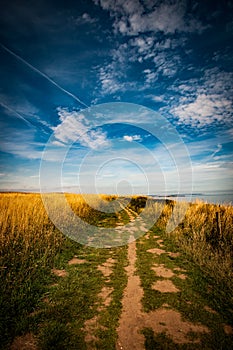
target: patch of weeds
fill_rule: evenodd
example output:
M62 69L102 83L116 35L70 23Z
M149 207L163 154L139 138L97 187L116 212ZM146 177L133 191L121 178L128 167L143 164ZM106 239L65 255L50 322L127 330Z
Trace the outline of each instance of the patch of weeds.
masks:
M55 350L63 350L65 349L74 350L78 349L82 350L86 350L85 342L81 333L79 334L73 332L71 325L65 323L60 320L54 320L48 322L45 327L40 330L39 337L40 340L39 343L41 350L48 350L46 349Z
M77 255L80 258L82 256L83 252L83 247L81 244L74 241L66 237L65 237L62 245L59 252L56 255L54 261L54 267L56 268L63 269L67 266L67 262L75 256L73 255Z
M190 342L182 344L175 343L171 338L167 336L165 332L155 334L151 328L145 328L141 331L145 337L145 349L148 350L198 350L196 349L203 350L214 350L221 349L232 350L232 341L229 336L224 338L222 337L219 338L218 334L213 336L209 334L202 335L198 334L199 342L195 342L197 338L196 339L197 334L194 332L190 332L186 335Z
M142 331L142 332L145 337L145 349L148 350L172 350L177 349L175 350L185 349L179 345L173 342L164 332L162 333L157 333L156 336L151 328L144 328Z
M46 291L46 284L50 283L52 279L50 277L50 268L46 268L42 267L37 267L36 274L32 273L31 276L26 274L21 278L21 284L11 286L12 289L8 289L7 291L3 289L0 296L0 307L1 311L0 320L0 349L6 349L8 344L16 335L21 334L27 329L29 324L27 316L35 307L38 303L40 299L42 294Z

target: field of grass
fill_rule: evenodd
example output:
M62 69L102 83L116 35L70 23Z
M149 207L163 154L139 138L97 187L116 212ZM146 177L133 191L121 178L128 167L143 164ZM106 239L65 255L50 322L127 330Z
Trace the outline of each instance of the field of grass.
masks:
M123 291L127 283L127 279L124 267L127 266L127 245L108 249L92 248L73 241L62 234L53 224L46 213L40 194L2 193L0 197L0 276L1 280L0 295L0 349L7 349L7 345L18 335L30 332L36 335L41 349L78 349L86 349L83 330L88 321L98 313L98 327L93 330L93 334L99 338L98 349L114 349L117 336L116 329L120 315ZM156 308L163 302L162 298L154 298L150 293L151 276L149 272L150 259L146 251L152 243L154 234L161 234L173 250L179 249L186 256L182 264L187 264L192 272L192 264L196 265L194 276L192 288L187 286L187 294L193 290L195 283L199 283L198 291L209 285L217 285L209 297L213 299L212 306L224 311L230 321L232 318L233 298L233 207L225 205L220 206L198 202L189 205L185 217L174 231L166 234L166 226L174 206L173 202L152 201L148 210L149 215L156 217L161 213L157 222L150 230L150 239L143 245L138 244L138 270L145 293L143 304L146 311ZM103 196L87 195L87 203L81 195L66 194L66 199L73 211L84 221L94 226L111 227L130 222L127 214L120 206L126 199L113 196ZM181 312L190 313L190 318L198 318L198 299L197 305L189 309L171 297L171 301ZM141 213L145 204L145 198L134 198L128 206L136 213ZM109 278L100 273L100 266L105 265L108 259L113 259L111 274ZM111 302L105 307L101 306L100 292L111 290ZM149 329L144 329L147 344L152 344L157 341ZM58 216L60 194L49 194L51 201L56 204ZM69 265L69 261L75 257L83 259L83 263L77 266ZM64 271L64 279L50 271ZM171 265L170 259L162 262ZM172 348L168 340L167 348ZM111 205L113 210L105 209ZM182 202L179 209L182 213ZM217 327L213 322L212 327ZM147 346L152 349L152 345Z
M4 347L6 341L12 338L28 325L28 314L33 311L36 304L40 301L41 295L45 292L46 286L50 281L51 277L51 268L53 268L58 255L65 251L68 243L69 249L74 246L81 250L81 246L71 241L63 235L54 225L48 217L41 198L40 194L6 193L0 195L0 276L1 280L0 295L0 308L1 312L0 319L0 344ZM88 198L89 205L87 205L84 199L79 195L71 195L67 194L67 199L74 212L78 214L82 219L87 221L92 224L100 223L104 219L111 222L111 225L115 225L117 217L114 213L107 214L102 212L103 208L111 198L103 196L104 202L93 195ZM59 200L60 196L56 194L50 194L51 200L59 206ZM93 207L98 208L99 201L99 211Z
M229 290L229 295L233 296L233 206L229 205L223 205L209 204L199 201L189 204L186 211L185 216L179 225L170 233L166 235L173 240L194 262L198 264L203 271L214 279L217 284L226 286ZM156 225L165 231L167 223L171 214L174 203L168 202L164 207L161 215ZM176 203L177 216L179 216L179 209L182 214L187 203ZM157 211L160 204L156 203L152 205L152 210Z

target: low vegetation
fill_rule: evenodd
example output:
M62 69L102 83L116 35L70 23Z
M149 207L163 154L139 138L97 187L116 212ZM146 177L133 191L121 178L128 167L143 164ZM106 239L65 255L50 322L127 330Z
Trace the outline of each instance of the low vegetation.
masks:
M108 249L98 249L84 246L65 237L50 220L46 211L40 194L2 193L0 197L0 276L1 280L0 295L0 348L5 349L15 336L30 331L37 334L42 349L76 348L77 344L85 350L83 330L86 320L94 316L97 311L99 294L103 287L113 288L111 302L106 309L99 309L99 328L93 332L100 338L100 349L114 349L116 338L116 328L121 309L121 298L127 282L124 268L127 264L127 246ZM229 205L216 205L199 202L188 205L186 214L175 230L166 233L166 228L175 206L175 201L160 201L152 200L147 210L149 215L158 219L151 229L149 244L153 241L153 234L161 233L173 251L179 249L191 261L214 283L219 286L220 296L216 296L216 304L220 298L228 310L232 309L233 282L233 207ZM65 194L66 201L72 209L81 219L94 226L113 227L130 221L127 212L121 208L128 203L128 207L139 214L143 211L146 204L146 197L119 197L107 195L79 195ZM148 258L142 244L138 249L141 262L147 260L139 269L144 287L151 283L149 274L145 280ZM112 256L117 262L113 265L111 278L107 282L97 268ZM74 256L85 260L84 264L78 265L78 270L68 263ZM50 199L59 209L61 194L50 194ZM144 308L150 310L150 303L160 303L160 299L147 298L144 302ZM64 270L68 274L63 279L51 273L52 269ZM147 344L157 342L148 328L145 332ZM185 203L176 204L177 215L183 211ZM70 343L66 344L68 338Z
M229 295L233 295L233 206L229 205L223 205L209 204L199 201L187 205L187 203L176 203L177 216L179 217L179 212L186 213L180 224L171 232L167 233L167 236L174 240L179 247L196 263L200 266L201 269L215 280L219 285L228 287L229 291ZM162 213L156 225L165 231L167 223L171 215L174 206L174 202L168 202L163 207ZM156 212L161 204L156 203L152 205L154 211Z
M201 269L195 262L190 259L190 255L184 254L184 248L175 243L172 237L168 237L165 232L157 227L153 227L148 234L137 241L137 272L140 277L143 293L142 303L144 311L149 314L162 309L175 310L181 315L183 320L187 320L195 325L200 324L208 328L209 332L199 335L199 343L195 343L197 334L189 332L188 336L195 341L188 344L177 344L163 331L154 333L153 330L147 327L142 330L145 337L145 350L164 349L194 350L199 349L232 349L232 335L226 336L224 329L224 324L233 323L232 303L231 298L225 285L216 286L216 281L201 270ZM163 326L162 315L159 325ZM158 249L159 254L151 254ZM164 323L164 329L170 325ZM160 291L161 286L165 292ZM158 284L158 289L155 288L156 284ZM173 319L174 323L179 321Z
M57 255L61 253L69 240L56 228L49 218L42 201L40 194L8 193L4 193L0 195L0 274L1 281L0 294L0 343L4 348L5 342L21 331L26 325L28 321L26 316L32 311L45 291L45 286L49 283L51 276L51 269L54 265ZM102 211L107 202L102 200L97 196L89 196L87 204L81 195L71 195L67 194L67 200L74 211L83 219L92 224L100 223L102 219L107 217L114 227L117 217L115 213L106 214ZM51 200L59 205L60 194L50 194ZM99 210L91 208L98 208L99 204Z

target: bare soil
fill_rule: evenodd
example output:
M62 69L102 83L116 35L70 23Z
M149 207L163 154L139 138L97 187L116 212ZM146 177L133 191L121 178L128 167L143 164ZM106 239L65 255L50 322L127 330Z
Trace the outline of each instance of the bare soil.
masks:
M156 290L162 293L175 293L180 291L173 283L171 280L166 279L164 280L160 280L154 283L152 287L153 290Z
M161 265L156 265L152 266L152 270L155 271L156 275L160 277L169 278L173 277L174 275L173 271L171 269L165 268L164 264L159 264Z
M112 268L115 262L115 260L111 258L108 258L105 263L102 263L104 264L98 266L98 270L102 272L104 276L105 277L109 277L112 273Z
M63 270L56 269L52 269L52 273L59 277L66 277L68 274L66 270L62 269Z
M31 333L27 333L27 334L17 337L14 340L10 347L10 350L38 350L38 348L36 344L36 340L33 334Z
M72 258L68 263L68 265L74 265L83 264L87 262L85 259L80 259L76 257Z
M128 246L128 265L125 269L128 277L128 282L124 292L122 303L122 313L119 321L119 325L117 330L118 334L118 339L116 345L116 350L144 350L145 348L144 343L145 339L141 331L146 327L148 328L152 328L155 333L165 332L176 343L191 343L199 342L198 334L208 333L209 329L205 326L200 324L194 324L188 321L184 320L179 312L170 308L168 304L165 304L160 308L154 311L147 313L143 311L142 305L141 301L143 297L143 290L141 286L140 279L136 273L136 269L135 265L137 257L136 250L136 243L132 239ZM163 280L159 280L153 285L153 289L155 289L162 293L170 293L179 292L179 290L169 278L173 277L174 275L173 271L165 267L164 264L157 264L152 268L159 277L163 277ZM158 248L146 250L152 254L160 255L164 253L170 254L174 257L178 257L178 254L174 254ZM189 336L190 331L196 333L196 338L191 340ZM186 278L186 275L179 274L181 279Z
M98 314L93 317L93 318L86 320L84 325L85 341L87 346L88 347L86 348L91 350L96 348L96 343L97 343L99 339L98 338L95 334L96 333L98 329L103 329L103 326L99 323L100 317L100 312L105 310L110 304L112 300L111 293L112 295L113 289L114 288L107 286L103 286L103 287L98 295L98 299L97 304L98 305L97 310ZM112 268L116 261L112 258L108 258L103 264L98 266L98 270L101 271L106 279L106 282L109 282L109 279L112 273Z
M152 254L155 254L160 255L166 253L165 250L157 248L153 248L146 251L150 253Z

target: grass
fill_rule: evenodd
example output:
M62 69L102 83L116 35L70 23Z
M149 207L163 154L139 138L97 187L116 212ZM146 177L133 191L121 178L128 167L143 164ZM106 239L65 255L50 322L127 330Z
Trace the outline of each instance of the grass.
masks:
M121 310L121 300L127 281L124 268L127 264L127 246L108 249L98 249L79 244L65 236L56 228L49 218L39 194L7 193L0 195L0 276L1 280L0 295L0 348L5 350L15 336L31 331L36 335L41 349L86 349L83 329L85 321L95 316L98 312L98 294L105 285L113 288L111 304L99 313L99 325L95 332L98 338L96 349L115 349L116 329ZM232 262L233 242L233 206L214 205L197 202L189 205L185 217L176 229L170 233L165 232L167 223L176 204L172 201L164 202L152 201L148 211L150 216L159 217L156 226L152 227L149 240L140 239L137 243L137 267L144 291L143 306L146 311L153 310L168 302L184 316L193 321L199 321L211 328L216 333L216 340L210 338L208 343L223 344L223 348L229 348L228 339L219 325L229 321L232 325L233 266ZM145 197L133 198L110 196L79 195L65 194L65 199L75 214L81 218L84 224L80 231L88 224L101 227L115 227L119 222L128 223L129 219L126 211L122 209L121 204L125 205L130 200L128 208L140 215L145 205ZM165 296L151 289L152 284L156 278L151 268L155 258L145 250L155 247L154 234L160 234L169 250L182 252L181 257L174 260L169 256L162 254L156 258L156 263L162 263L171 270L175 265L188 270L188 280L181 281L176 275L171 279L182 291L179 299L171 293ZM159 348L159 344L164 343L164 349L172 349L172 343L164 334L154 335L151 329L145 329L147 349ZM107 282L97 267L106 261L110 256L116 259L110 281ZM54 210L53 214L63 218L61 194L49 194ZM85 259L86 263L76 266L69 266L67 262L75 256ZM67 276L63 278L54 276L51 272L52 268L67 270ZM202 309L206 304L219 312L219 316L212 316ZM193 299L192 306L184 302ZM176 208L182 212L182 203ZM218 212L218 226L216 212Z
M227 205L208 204L200 201L188 204L185 202L176 203L173 201L152 201L148 210L148 216L153 217L159 216L159 217L154 227L160 228L176 245L180 247L185 254L192 260L209 276L215 280L217 284L227 286L230 294L233 295L233 206ZM171 225L174 221L174 229L170 232L166 232L169 219ZM172 216L175 207L176 215ZM178 225L175 224L177 219ZM219 222L217 222L217 215Z
M140 277L144 293L142 302L145 313L161 308L164 304L168 304L171 308L178 311L187 320L193 323L200 323L207 326L212 332L201 337L201 344L184 344L180 345L174 344L172 340L163 333L154 335L153 330L145 328L143 331L146 341L146 349L227 349L231 349L232 343L231 336L226 336L223 327L224 324L233 324L232 303L227 286L216 285L216 281L211 277L206 276L198 265L191 260L189 256L182 251L183 247L179 247L178 243L174 243L173 237L167 237L164 231L155 226L150 232L148 240L144 237L137 241L137 271ZM152 288L153 283L161 279L151 269L154 264L162 264L167 268L173 271L174 275L170 279L180 291L177 293L161 293ZM163 241L166 251L183 253L179 257L173 258L166 253L159 255L153 255L146 250L160 247L154 237L155 235L160 237ZM186 279L182 281L178 276L181 272L176 270L177 267L185 271ZM212 314L205 309L206 305L218 313Z
M73 244L67 240L67 245L63 247L63 251L57 258L55 265L56 268L65 268L69 275L63 278L54 276L40 304L30 318L30 327L39 340L40 348L44 350L53 349L86 349L83 330L85 321L92 318L98 314L98 295L105 284L103 274L96 268L110 257L118 256L118 262L115 267L110 281L107 285L113 287L114 291L111 303L108 308L101 312L99 322L101 326L108 326L107 332L99 328L95 330L96 334L100 338L97 345L102 349L107 348L109 344L109 349L114 348L116 337L116 324L118 320L120 308L119 305L123 290L126 282L122 267L126 262L126 248L121 248L110 250L97 249ZM70 248L72 244L72 253L85 259L86 263L76 266L69 266L68 261L71 256ZM106 343L105 347L100 345Z
M83 330L85 321L94 317L99 313L99 327L93 331L98 340L94 346L100 349L114 349L117 335L116 328L121 308L121 298L127 281L123 267L127 264L127 247L122 247L105 250L88 247L80 245L68 239L60 252L55 259L54 268L65 269L69 273L65 278L53 277L52 285L56 283L55 287L48 286L46 297L46 302L42 302L36 313L31 319L32 330L39 340L39 344L42 350L55 349L86 349ZM113 288L112 300L109 306L98 313L98 295L105 285ZM116 258L117 262L114 266L110 281L106 283L102 273L96 268L105 262L108 257ZM69 266L68 262L74 255L80 258L85 259L86 263L76 266Z
M25 314L31 310L44 290L44 285L48 279L49 269L52 265L53 258L58 251L64 239L49 220L43 206L39 195L9 194L2 194L0 197L0 205L1 209L0 216L1 227L0 234L0 267L1 280L0 303L1 314L0 323L0 333L2 336L1 345L22 327L19 325L25 322Z
M0 195L0 220L1 224L0 231L0 275L1 279L0 300L0 333L1 337L0 342L1 346L5 349L6 344L18 334L28 327L28 316L34 309L40 300L41 296L46 292L46 285L50 284L51 276L51 269L59 261L64 263L67 259L75 251L78 255L82 250L82 246L77 244L64 236L54 225L50 220L46 212L40 194L7 193ZM104 208L107 204L108 199L113 200L113 198L105 198L101 200L98 196L89 196L89 206L83 199L81 195L67 195L67 199L74 211L83 219L93 224L97 222L100 224L103 218L108 221L103 223L103 226L109 225L115 226L118 219L115 213L103 213ZM60 194L51 194L49 198L59 207ZM101 254L93 249L89 254L94 259ZM80 281L84 277L80 274ZM99 209L92 209L92 206ZM78 287L78 281L76 287Z

